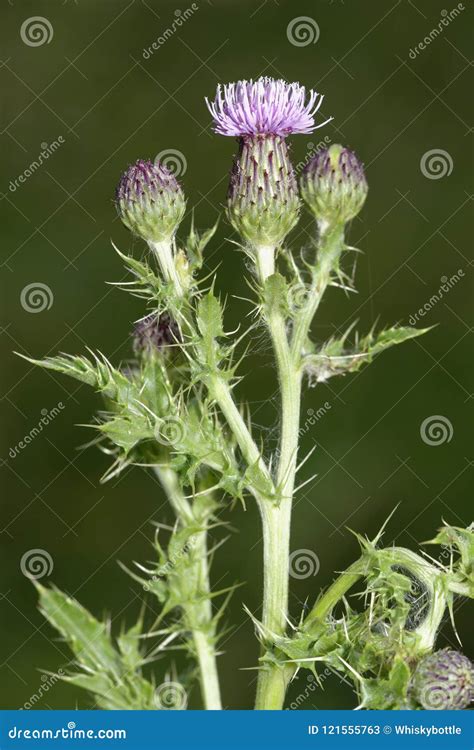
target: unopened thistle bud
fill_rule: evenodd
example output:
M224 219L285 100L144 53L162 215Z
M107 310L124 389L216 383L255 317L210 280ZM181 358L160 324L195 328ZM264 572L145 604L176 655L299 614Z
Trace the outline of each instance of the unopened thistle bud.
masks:
M357 156L352 152L339 145L333 145L317 153L306 166L301 177L301 190L303 198L319 222L345 223L355 217L361 210L367 195L368 187L363 167Z
M461 710L468 707L474 696L474 669L469 659L461 653L451 650L447 648L425 656L419 663L416 669L413 680L413 694L418 703L426 710Z
M214 120L215 131L219 134L238 137L239 149L231 174L228 196L228 216L234 227L249 244L256 246L274 246L281 243L298 220L299 202L296 180L289 157L285 136L296 133L311 133L316 127L314 117L324 98L311 90L307 96L305 88L296 83L289 84L285 81L262 77L255 81L242 81L218 87L215 102L207 103Z
M133 343L134 351L138 354L157 353L166 354L170 347L177 344L180 340L180 334L176 322L165 312L160 315L153 313L140 320L135 326L133 333Z
M121 178L116 191L116 205L119 216L127 228L147 241L156 242L168 241L172 239L185 213L185 200L181 187L172 172L163 165L158 162L139 160L125 171Z

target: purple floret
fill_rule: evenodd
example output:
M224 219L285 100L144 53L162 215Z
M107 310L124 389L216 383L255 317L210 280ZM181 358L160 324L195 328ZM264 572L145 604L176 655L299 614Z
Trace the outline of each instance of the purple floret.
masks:
M310 133L328 123L332 118L318 125L315 124L314 116L322 104L323 96L312 90L308 91L308 101L305 87L297 83L291 83L262 76L259 80L241 81L222 86L218 84L215 101L210 103L206 97L207 105L213 117L215 132L222 135L238 137L257 135L275 135L284 137L293 133Z
M134 164L129 166L127 170L123 173L116 190L116 201L127 200L136 200L141 198L144 194L152 196L154 192L160 193L164 190L175 192L179 191L179 185L173 173L166 167L157 161L144 160L140 159Z

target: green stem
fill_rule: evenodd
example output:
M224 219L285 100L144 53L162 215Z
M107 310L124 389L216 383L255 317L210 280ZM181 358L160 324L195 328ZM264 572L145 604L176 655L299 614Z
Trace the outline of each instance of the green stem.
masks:
M201 593L201 601L196 605L200 610L199 615L203 622L204 630L193 630L193 638L199 666L201 689L205 710L220 710L222 706L221 702L219 680L216 662L216 656L213 639L215 634L212 613L211 597L207 545L207 532L203 531L195 537L195 549L199 559L199 589Z
M172 284L178 296L182 296L184 294L184 290L176 268L173 250L173 244L171 240L165 240L167 241L155 242L151 241L148 243L158 261L159 266L164 278L167 282Z
M227 382L217 373L212 374L206 382L210 394L218 404L231 430L235 437L244 458L249 467L258 467L261 473L263 482L268 485L269 492L273 484L267 467L246 423L236 405ZM256 496L260 495L255 487L249 486L249 490Z
M282 500L279 506L264 500L259 505L263 528L264 558L264 589L262 622L270 639L273 634L281 635L285 632L288 607L289 550L292 501ZM260 710L265 709L279 710L283 707L287 684L283 671L278 667L270 662L264 664L259 671L255 707Z
M191 621L200 623L200 627L192 630L192 637L199 667L200 684L205 710L218 710L222 708L215 650L213 643L214 635L214 627L210 597L210 585L207 546L207 531L203 530L194 535L194 554L196 559L197 600L188 606L193 610L189 613ZM196 525L191 505L184 496L176 473L168 467L156 466L155 471L182 526Z
M205 381L211 396L215 399L226 419L236 439L243 456L249 466L257 465L260 469L265 483L270 488L272 484L269 472L247 426L234 401L231 390L227 382L221 375L217 370ZM149 242L150 247L156 256L164 279L173 286L177 297L182 299L186 291L183 287L176 268L171 240L159 243ZM185 334L189 334L192 340L194 327L182 306L171 300L170 305L171 313L179 323ZM255 494L255 489L249 488Z
M277 491L280 498L280 505L270 505L265 500L259 503L263 526L264 548L264 594L262 622L265 629L277 635L285 634L288 613L288 591L291 515L297 463L301 401L301 385L302 377L301 360L311 323L344 247L344 228L342 224L321 226L317 262L306 303L295 321L290 344L285 319L277 307L268 314L267 322L275 353L281 396L281 433L277 474ZM286 689L291 672L269 662L259 672L256 703L256 709L279 709L283 707ZM255 248L256 269L262 286L275 269L274 259L275 249L266 246Z
M290 351L285 321L283 315L276 308L268 315L267 322L275 354L281 397L281 432L276 480L279 504L264 499L258 502L262 520L264 548L264 589L262 622L264 629L270 634L281 635L285 633L288 614L288 596L291 514L296 470L301 392L301 376ZM259 671L255 709L282 709L287 685L283 671L272 663L266 663ZM261 284L274 272L274 249L264 246L255 249L256 264Z
M318 255L311 286L308 292L306 303L301 310L295 320L291 344L292 354L296 361L300 361L312 321L330 281L334 270L338 265L338 259L345 246L344 239L344 225L339 224L321 226L318 247Z
M310 628L313 623L324 619L342 598L363 575L362 557L341 574L335 580L315 604L310 612L305 619L303 625L304 630Z

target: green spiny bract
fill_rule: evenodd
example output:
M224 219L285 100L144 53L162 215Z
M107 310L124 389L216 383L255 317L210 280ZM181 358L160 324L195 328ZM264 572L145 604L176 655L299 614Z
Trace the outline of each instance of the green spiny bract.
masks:
M173 173L166 167L158 162L139 160L135 164L130 166L123 174L117 188L116 195L116 205L119 216L130 231L148 241L158 242L171 240L184 215L186 206L183 192Z
M244 137L240 139L239 152L235 159L231 174L227 202L229 220L245 241L255 246L268 246L279 245L297 223L300 204L295 176L288 154L288 147L283 137L267 135L263 136Z
M367 197L368 188L362 164L354 153L339 145L333 144L327 150L323 150L317 153L305 168L301 178L301 190L303 198L318 221L326 223L334 222L343 224L349 221L359 213Z

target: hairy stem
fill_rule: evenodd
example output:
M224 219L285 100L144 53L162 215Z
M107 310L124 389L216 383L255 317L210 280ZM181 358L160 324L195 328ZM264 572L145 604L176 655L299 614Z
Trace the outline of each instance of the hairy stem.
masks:
M321 226L318 244L317 263L314 270L312 282L308 292L307 299L294 323L291 347L292 354L296 361L300 362L312 321L324 294L331 280L331 276L335 267L337 268L339 256L344 248L344 226L339 224Z
M303 626L307 630L313 623L325 618L342 598L363 575L362 562L360 558L336 578L336 579L316 602L312 609L305 619Z
M264 592L262 622L265 630L281 636L285 631L288 614L288 595L291 513L296 469L301 392L301 377L290 351L285 320L280 311L275 309L268 315L267 322L275 354L281 397L281 431L278 466L276 476L278 504L269 503L266 499L258 503L262 520L264 545ZM287 684L281 669L268 662L259 673L256 702L256 709L282 709ZM268 247L256 248L257 270L262 284L274 271L273 254Z
M212 615L212 606L209 596L211 591L210 586L207 545L207 533L205 529L194 535L194 543L193 554L196 559L196 574L198 593L198 601L192 602L189 606L192 610L192 621L200 622L200 627L192 630L192 638L199 668L201 691L205 709L211 709L218 710L222 708L214 642L215 628ZM155 471L182 526L196 524L191 506L183 494L176 474L171 468L156 466Z
M262 478L270 487L271 479L267 467L259 450L242 416L235 403L228 385L226 381L216 373L211 375L207 383L209 392L218 404L238 444L244 458L249 467L258 467L261 472ZM259 492L255 488L249 487L255 496L259 496Z
M280 505L268 507L266 501L259 503L263 526L264 544L264 584L263 625L267 630L281 636L285 631L288 614L288 591L291 515L298 453L302 377L301 360L311 323L329 283L344 245L344 230L342 224L320 226L317 263L314 270L312 284L302 310L295 320L290 343L285 318L278 309L271 310L267 322L274 349L281 395L281 433L277 474L277 489ZM270 662L265 664L258 677L256 709L282 709L287 685L292 670L284 670ZM257 272L262 286L268 276L274 273L274 254L269 247L260 247L255 250Z
M168 283L172 283L178 296L182 296L184 292L175 264L173 250L173 242L166 240L168 241L155 242L149 241L149 246L153 252L158 262L159 266L164 278Z
M214 398L225 417L244 457L249 466L258 465L264 478L270 486L271 482L270 474L246 424L235 403L228 383L217 370L206 382L210 395ZM157 243L149 242L150 247L156 255L164 280L173 285L177 298L183 298L186 291L183 287L176 269L172 248L171 241ZM187 316L190 314L175 302L169 306L173 316L179 322L184 334L189 334L192 340L194 324ZM267 251L265 263L272 262ZM255 495L255 491L249 488Z
M219 680L216 662L216 656L213 639L214 635L214 624L212 618L212 607L210 597L210 585L207 546L207 533L204 531L196 535L195 550L199 558L199 576L200 590L202 594L202 600L197 606L201 609L200 613L206 632L199 630L193 631L193 638L199 664L201 689L205 710L220 710L222 706L221 701ZM210 632L206 630L210 626Z

